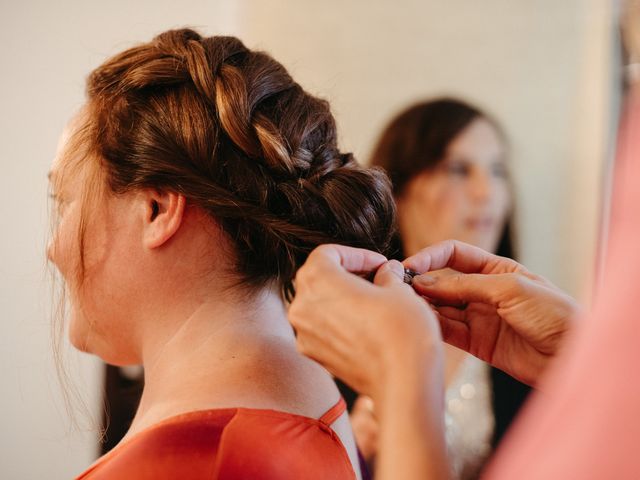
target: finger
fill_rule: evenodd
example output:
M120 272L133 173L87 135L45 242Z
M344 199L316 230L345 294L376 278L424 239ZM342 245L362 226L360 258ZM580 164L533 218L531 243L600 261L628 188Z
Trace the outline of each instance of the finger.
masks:
M468 325L464 323L443 315L438 312L437 314L438 320L440 324L443 340L447 343L460 349L468 352L470 348L470 330Z
M465 310L450 306L433 306L434 310L439 314L449 319L465 323L467 322L467 314L466 310Z
M383 264L377 271L374 278L374 284L381 286L390 286L396 284L404 284L404 267L398 260L392 260Z
M449 240L426 248L403 261L404 266L418 272L426 272L448 267L464 273L503 273L524 270L522 266L513 260L491 254L477 247L461 242L453 240Z
M313 250L305 262L296 273L295 282L297 294L310 291L315 292L323 291L327 288L331 291L344 293L353 289L362 288L362 284L369 285L369 283L351 274L350 272L356 273L376 271L387 260L384 256L378 253L363 249L333 244L324 244Z
M446 302L450 304L454 302L459 304L475 302L487 304L497 307L500 301L509 297L510 293L514 292L514 283L529 281L524 277L517 281L512 274L498 274L494 275L457 273L457 274L438 277L430 275L419 275L414 278L412 284L415 291L419 294L433 299L437 302Z
M350 272L356 273L373 271L379 268L387 260L385 256L379 253L364 249L334 244L324 244L313 250L309 256L308 261L316 262L317 264L333 268L340 267Z

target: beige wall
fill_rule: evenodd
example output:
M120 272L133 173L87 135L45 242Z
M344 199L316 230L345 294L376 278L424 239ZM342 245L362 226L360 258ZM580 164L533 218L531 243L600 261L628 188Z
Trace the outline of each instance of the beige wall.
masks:
M27 0L26 2L0 2L0 57L1 61L0 116L0 218L2 222L0 241L0 365L3 388L0 402L0 479L71 479L90 464L97 452L95 422L99 425L101 368L98 361L85 355L70 354L68 360L73 383L92 413L89 417L77 405L73 417L80 424L79 428L72 424L61 395L52 359L49 321L51 301L43 252L48 232L46 175L56 147L57 139L66 121L82 102L84 77L107 56L170 27L188 24L201 26L210 31L233 31L235 2L214 7L214 2L132 1L117 0L106 2L72 0L57 2Z
M600 163L606 150L603 137L608 121L610 23L606 1L590 0L519 2L504 0L473 2L467 0L433 1L376 2L365 1L291 2L281 0L246 2L239 28L249 45L266 49L288 66L304 86L330 100L338 118L344 148L354 151L359 159L366 161L378 133L394 113L416 100L440 94L460 95L492 111L505 127L512 144L512 163L517 195L517 226L522 262L579 296L590 283L592 266L589 261L595 249L599 201Z
M70 478L90 462L95 452L95 432L70 429L51 361L49 327L50 296L43 255L47 235L46 174L62 126L82 100L84 75L108 55L167 28L188 24L210 33L234 33L242 36L250 47L262 47L284 62L305 87L328 98L336 109L344 146L365 160L376 135L390 115L413 100L440 93L460 94L492 110L505 125L513 144L513 167L518 193L519 228L523 262L576 294L590 278L596 236L601 162L605 148L603 133L607 114L609 24L604 0L515 2L511 0L367 2L258 1L180 2L153 0L93 2L75 0L57 3L42 1L0 3L0 56L2 63L0 114L0 217L3 223L0 238L0 366L4 383L0 406L0 477L13 479ZM99 415L99 363L85 356L71 356L72 373L95 416Z

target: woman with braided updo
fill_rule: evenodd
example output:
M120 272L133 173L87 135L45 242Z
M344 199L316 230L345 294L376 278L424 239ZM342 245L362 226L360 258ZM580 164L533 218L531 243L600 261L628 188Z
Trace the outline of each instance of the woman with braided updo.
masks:
M50 174L60 220L47 253L65 279L71 302L69 337L76 348L97 355L112 365L143 364L146 382L139 407L124 440L79 478L163 478L342 479L361 478L355 446L342 399L326 370L297 353L294 334L286 318L285 303L294 293L293 275L312 249L321 243L336 242L379 251L386 250L394 221L392 193L386 176L378 170L363 168L336 147L336 127L327 103L305 93L280 64L264 53L251 51L233 37L203 37L191 30L167 31L149 42L115 55L89 75L86 102L64 133Z

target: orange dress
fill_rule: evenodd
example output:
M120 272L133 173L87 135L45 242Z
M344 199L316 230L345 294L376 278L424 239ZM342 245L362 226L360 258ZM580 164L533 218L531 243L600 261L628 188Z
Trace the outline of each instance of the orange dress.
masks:
M355 479L355 473L343 444L330 426L345 410L346 406L342 399L318 420L303 416L278 411L243 408L216 409L190 412L169 418L133 436L96 461L91 467L79 476L76 480L129 479L141 480L178 479L250 479L255 480L298 479Z

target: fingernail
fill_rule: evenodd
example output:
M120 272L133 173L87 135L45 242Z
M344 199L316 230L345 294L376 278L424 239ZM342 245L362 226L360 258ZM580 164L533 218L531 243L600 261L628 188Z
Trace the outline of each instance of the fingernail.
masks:
M426 274L420 274L422 275L418 275L413 278L413 284L416 284L422 286L430 286L436 283L437 279L436 277Z
M402 274L404 271L404 267L399 261L395 260L391 259L393 260L389 260L386 264L386 268L388 268L395 272L393 273Z

